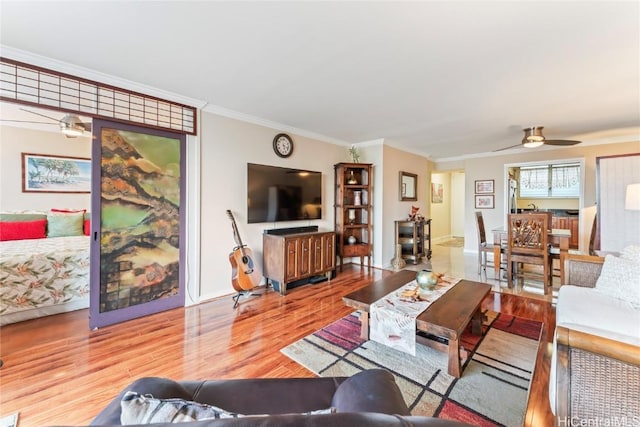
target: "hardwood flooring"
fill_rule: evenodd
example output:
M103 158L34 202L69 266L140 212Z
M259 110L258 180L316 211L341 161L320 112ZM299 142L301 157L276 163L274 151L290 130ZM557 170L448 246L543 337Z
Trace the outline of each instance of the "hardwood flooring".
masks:
M115 395L136 378L143 376L162 376L177 379L236 378L259 377L309 377L313 374L280 353L281 348L350 313L352 309L343 305L342 296L383 277L393 272L346 265L343 272L331 281L297 288L284 297L270 289L259 297L242 298L238 308L233 310L231 296L185 308L180 308L92 331L88 330L88 309L5 326L0 331L0 356L5 364L0 370L0 416L20 411L20 427L51 425L86 425ZM491 293L482 304L484 308L542 321L545 325L533 379L525 422L526 426L554 425L547 398L550 349L555 321L555 309L548 301L504 293Z

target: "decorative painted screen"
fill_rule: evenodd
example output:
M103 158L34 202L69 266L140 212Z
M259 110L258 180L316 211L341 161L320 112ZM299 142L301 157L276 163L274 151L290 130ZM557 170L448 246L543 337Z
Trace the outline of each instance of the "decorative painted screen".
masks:
M92 206L91 320L89 325L93 328L184 305L183 263L184 251L184 160L185 136L177 134L96 120L94 126L95 143L93 153L93 185L94 193Z

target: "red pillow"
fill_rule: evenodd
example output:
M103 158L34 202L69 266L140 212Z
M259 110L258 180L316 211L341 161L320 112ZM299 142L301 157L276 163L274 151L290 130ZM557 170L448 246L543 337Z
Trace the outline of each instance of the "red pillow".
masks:
M90 223L90 219L86 219L85 218L83 227L84 235L89 236L91 232Z
M40 219L42 220L27 221L0 222L0 241L17 240L46 238L46 231L47 219Z
M51 212L66 213L76 213L81 212L85 213L86 211L86 209L59 209L53 208L52 207Z

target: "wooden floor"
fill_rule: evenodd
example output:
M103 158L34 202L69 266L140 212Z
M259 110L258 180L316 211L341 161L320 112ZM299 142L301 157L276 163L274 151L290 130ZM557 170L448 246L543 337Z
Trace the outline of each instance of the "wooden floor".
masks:
M180 308L92 331L88 330L88 310L82 310L6 326L1 328L0 353L4 365L0 370L0 416L20 411L20 427L51 425L86 425L115 395L136 378L143 376L159 376L182 379L315 376L279 352L281 348L352 312L342 304L341 296L392 273L388 271L346 265L344 271L331 281L297 288L284 297L271 290L258 297L242 299L238 309L233 309L231 298L227 297L188 308ZM484 308L542 321L545 325L531 389L525 426L554 425L547 399L550 347L555 319L555 310L549 302L509 294L491 293L483 303Z

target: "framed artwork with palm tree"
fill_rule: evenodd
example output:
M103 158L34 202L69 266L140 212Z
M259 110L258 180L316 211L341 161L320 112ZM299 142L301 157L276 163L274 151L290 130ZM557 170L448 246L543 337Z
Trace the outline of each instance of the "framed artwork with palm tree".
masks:
M90 193L91 187L91 161L87 158L58 156L57 155L26 153L22 153L22 192L51 193Z

